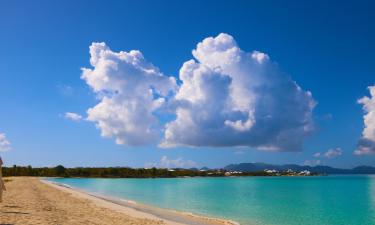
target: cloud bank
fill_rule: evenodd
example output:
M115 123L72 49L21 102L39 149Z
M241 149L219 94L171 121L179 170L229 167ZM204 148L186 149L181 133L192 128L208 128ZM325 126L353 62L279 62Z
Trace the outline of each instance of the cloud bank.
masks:
M7 139L5 134L4 133L0 133L0 151L5 152L3 151L7 151L11 149L11 144L9 140Z
M358 103L363 105L363 109L365 114L363 118L364 120L364 129L362 133L362 136L358 142L357 148L354 152L354 154L359 155L365 155L374 154L375 152L375 86L370 86L368 88L370 92L370 97L366 96L358 100Z
M312 113L315 103L310 92L304 90L287 75L283 73L267 54L258 51L246 52L240 49L232 36L225 34L221 34L216 37L209 37L200 42L192 53L194 58L184 63L180 70L178 85L175 78L166 76L144 58L140 51L113 52L103 43L93 43L90 47L90 61L92 68L84 68L81 76L97 95L99 103L88 110L88 120L94 122L101 131L102 136L115 138L118 144L138 145L159 142L161 147L190 146L208 146L212 147L243 146L253 147L262 150L289 151L301 151L304 140L313 130ZM174 115L165 122L159 116L167 111Z

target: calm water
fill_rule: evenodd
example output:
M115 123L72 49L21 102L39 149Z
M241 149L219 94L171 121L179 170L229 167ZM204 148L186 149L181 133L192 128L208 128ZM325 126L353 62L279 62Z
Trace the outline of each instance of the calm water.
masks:
M231 219L244 224L287 225L375 225L375 176L326 176L324 177L251 177L217 178L187 178L165 179L86 179L68 178L51 180L82 189L87 191L114 197L131 200L159 207L192 212L198 214Z

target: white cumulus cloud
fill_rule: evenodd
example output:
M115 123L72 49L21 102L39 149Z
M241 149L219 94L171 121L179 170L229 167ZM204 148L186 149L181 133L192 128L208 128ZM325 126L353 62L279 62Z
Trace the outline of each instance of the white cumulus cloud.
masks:
M70 112L66 112L64 115L65 118L73 121L79 121L83 119L84 118L80 115L76 113Z
M267 54L255 51L249 53L240 49L232 36L225 34L221 34L216 37L209 37L199 43L193 53L194 59L185 62L180 70L179 77L182 83L174 99L177 103L176 119L166 124L165 136L161 146L171 147L176 146L210 146L214 147L233 146L246 146L255 147L261 150L292 151L298 151L302 149L303 140L312 130L312 113L315 103L310 92L305 91L288 76L281 71L276 64L272 62Z
M366 96L358 100L358 103L362 104L365 114L363 118L364 120L364 128L362 134L362 136L358 142L358 144L357 148L354 152L354 154L359 155L364 155L375 154L375 86L370 86L368 88L370 92L370 97Z
M11 149L11 145L10 141L9 141L4 133L0 133L0 151L7 151Z
M154 66L145 60L141 52L135 50L128 52L113 52L107 47L105 43L93 43L90 47L90 61L92 68L83 68L81 77L92 89L100 100L98 104L87 111L88 115L87 119L95 123L100 130L103 137L113 137L118 144L138 145L151 143L159 139L160 125L157 117L153 114L165 104L168 95L176 89L176 82L174 78L165 76Z
M286 151L298 151L302 149L303 141L313 130L312 111L316 104L309 91L305 91L287 75L283 73L267 54L258 51L246 52L240 49L231 35L221 34L216 37L209 37L200 42L192 53L194 58L184 63L179 72L179 83L175 78L166 76L144 58L141 52L135 50L128 52L114 52L104 43L93 43L90 47L90 61L92 68L83 68L82 77L97 95L99 102L87 111L88 115L87 120L94 122L101 131L101 136L114 138L118 144L138 145L159 142L161 147L188 146L209 146L213 147L236 146L248 146L263 150ZM163 115L167 112L172 113L172 117Z

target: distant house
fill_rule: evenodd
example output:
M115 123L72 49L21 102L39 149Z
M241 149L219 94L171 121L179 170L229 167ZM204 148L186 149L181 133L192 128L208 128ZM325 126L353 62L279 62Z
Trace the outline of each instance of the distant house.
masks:
M238 171L228 171L224 173L225 176L229 176L238 174L242 174L242 172Z
M234 171L230 173L234 174L242 174L242 172L240 171Z
M278 173L278 171L274 169L273 170L267 169L265 169L264 172L269 173Z
M295 172L291 169L289 169L285 172L289 173L293 173Z
M304 170L300 172L299 175L309 176L311 173L309 170Z

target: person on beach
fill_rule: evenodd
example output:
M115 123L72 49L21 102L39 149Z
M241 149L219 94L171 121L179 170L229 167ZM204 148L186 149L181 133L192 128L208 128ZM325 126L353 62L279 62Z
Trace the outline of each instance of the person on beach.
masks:
M3 162L0 156L0 202L1 204L2 200L3 191L6 191L5 185L3 180L2 177L2 168Z

